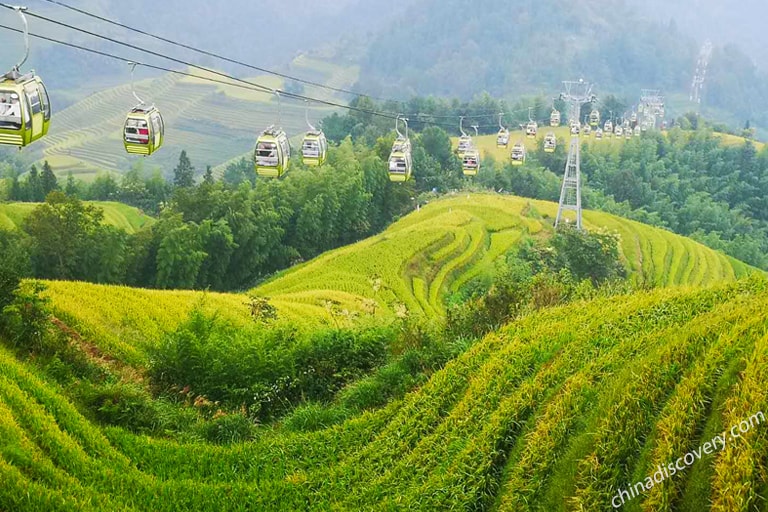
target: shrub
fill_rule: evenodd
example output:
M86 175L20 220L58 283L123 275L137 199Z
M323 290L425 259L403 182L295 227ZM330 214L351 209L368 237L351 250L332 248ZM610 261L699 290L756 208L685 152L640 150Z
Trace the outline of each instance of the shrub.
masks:
M255 434L255 424L244 413L233 413L235 414L222 415L217 417L206 423L202 427L202 432L203 436L207 441L219 444L228 444L245 442L253 439Z

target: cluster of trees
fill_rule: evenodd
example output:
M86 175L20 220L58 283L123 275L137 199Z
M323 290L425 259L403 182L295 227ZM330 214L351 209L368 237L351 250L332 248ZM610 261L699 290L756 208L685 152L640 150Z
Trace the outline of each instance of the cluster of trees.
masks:
M419 186L390 184L386 163L392 136L371 147L346 141L331 150L328 164L318 169L297 169L278 181L255 180L252 168L245 160L228 167L223 180L214 180L209 168L198 185L194 181L194 168L184 152L170 182L155 174L145 178L137 168L118 181L113 176L103 175L87 187L79 183L60 191L58 184L24 221L21 232L0 231L0 243L13 248L31 276L54 279L72 279L147 287L235 290L248 288L269 274L333 248L354 242L378 232L414 206L419 191L459 186L460 166L452 152L448 135L436 128L414 138L414 162L423 173ZM101 209L79 199L118 199L159 215L156 222L132 235L105 224ZM33 190L35 177L30 173L23 179L14 178L12 189Z
M617 236L611 233L578 231L573 228L567 227L554 233L548 241L526 237L496 267L492 274L478 276L449 298L449 306L445 330L448 336L474 338L479 337L506 324L527 312L601 294L607 295L629 291L631 286L625 281L626 271L619 259L619 241Z
M675 128L666 136L656 133L626 143L618 154L610 154L593 147L582 152L582 169L588 189L586 200L588 207L600 209L666 228L699 241L759 268L768 269L768 213L765 200L768 194L768 151L758 152L752 142L729 147L705 128L691 133Z

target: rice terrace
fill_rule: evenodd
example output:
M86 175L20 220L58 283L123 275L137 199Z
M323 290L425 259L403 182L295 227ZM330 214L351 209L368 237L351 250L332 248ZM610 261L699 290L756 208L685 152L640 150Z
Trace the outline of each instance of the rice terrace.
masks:
M231 0L226 8L193 0L119 3L100 0L37 0L26 6L0 4L0 60L7 64L0 79L0 511L612 511L768 511L768 191L768 61L753 50L766 46L763 3L725 7L711 0L670 5L657 0L466 4L453 0L395 0L383 8L370 0L264 3Z

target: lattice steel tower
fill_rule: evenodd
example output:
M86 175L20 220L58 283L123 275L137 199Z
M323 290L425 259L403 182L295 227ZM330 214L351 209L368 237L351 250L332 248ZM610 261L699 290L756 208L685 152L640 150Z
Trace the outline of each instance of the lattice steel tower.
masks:
M568 117L571 128L571 141L559 203L558 211L555 223L556 229L564 218L564 211L576 211L576 226L578 230L582 230L582 212L580 174L580 143L579 139L581 110L583 104L596 102L596 98L592 93L592 85L582 79L578 81L563 81L564 90L559 97L568 105Z
M699 104L701 103L701 94L705 83L710 60L713 50L713 46L710 41L706 41L701 50L698 58L696 71L693 79L690 97L690 101Z

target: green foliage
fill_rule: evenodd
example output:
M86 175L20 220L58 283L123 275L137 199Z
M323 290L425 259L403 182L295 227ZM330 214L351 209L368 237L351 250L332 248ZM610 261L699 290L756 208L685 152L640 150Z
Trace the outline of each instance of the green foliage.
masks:
M213 443L224 445L239 443L244 443L253 439L256 431L256 427L253 421L244 414L240 413L222 415L208 422L204 423L201 429L204 439Z
M119 383L102 386L89 385L84 386L79 390L78 397L86 407L93 411L96 419L105 424L118 426L136 431L154 431L159 423L158 411L151 395L141 386L134 384Z
M195 170L190 161L185 150L182 150L179 158L179 162L173 173L174 178L173 181L175 186L179 188L188 188L194 186L194 174Z
M0 254L2 254L3 261L0 267L0 311L13 300L13 293L17 288L22 278L28 277L31 272L31 267L30 258L27 246L27 242L21 234L0 229Z
M581 232L571 228L562 228L547 242L537 242L530 238L522 240L515 252L509 254L507 261L498 264L491 283L481 278L471 281L450 300L452 304L448 311L446 331L452 336L479 337L529 311L557 305L595 295L595 288L626 278L626 272L619 259L619 240L616 235L604 232ZM615 287L609 284L605 290L610 291Z
M102 223L104 213L100 208L84 203L73 197L68 197L60 192L51 192L44 203L34 209L24 222L23 229L30 235L32 263L35 276L58 279L84 279L96 282L119 282L122 278L123 250L126 234Z
M555 252L553 266L555 270L567 269L576 280L590 279L593 285L597 286L606 281L625 277L626 272L619 260L619 237L615 234L602 231L593 232L579 231L574 228L567 226L555 233L551 241L552 246Z
M324 400L330 398L344 385L383 363L386 357L388 330L376 329L355 331L343 330L325 330L302 334L281 328L269 329L258 327L236 328L215 317L208 317L195 310L175 332L168 334L151 353L150 375L155 385L167 390L186 388L207 399L236 407L245 406L254 419L265 420L280 414L292 405L304 400Z
M53 353L60 344L60 340L50 331L50 319L51 313L50 298L41 295L45 290L45 285L37 281L30 281L21 284L13 293L13 300L3 308L0 325L4 337L10 341L14 346L23 350L35 353Z

